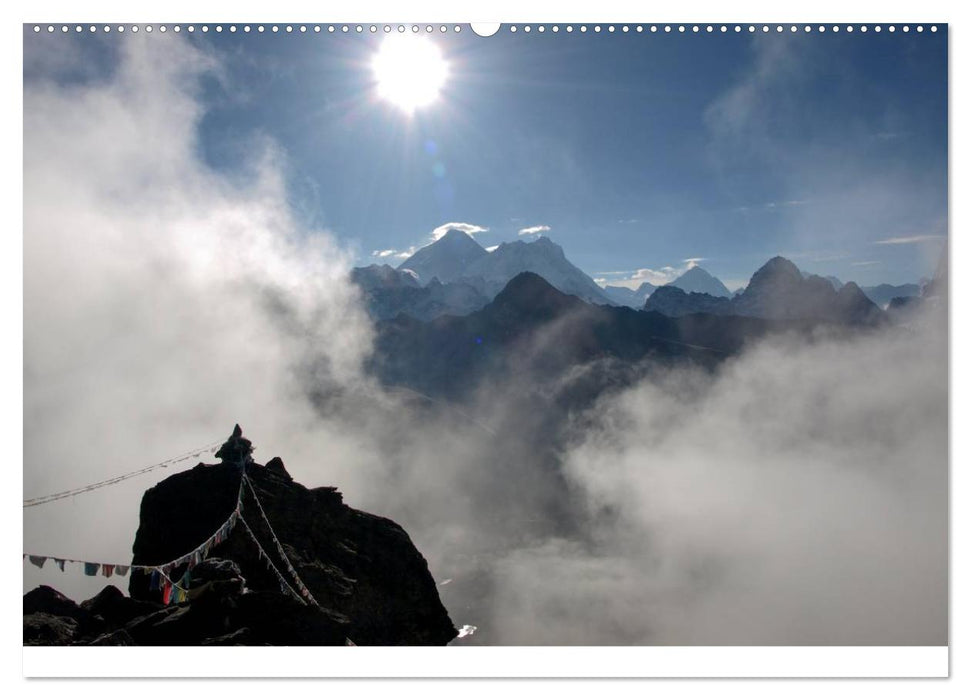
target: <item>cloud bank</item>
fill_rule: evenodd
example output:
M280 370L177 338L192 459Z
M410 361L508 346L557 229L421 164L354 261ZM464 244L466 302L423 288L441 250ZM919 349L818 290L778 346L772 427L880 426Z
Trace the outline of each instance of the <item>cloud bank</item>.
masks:
M713 377L690 371L654 377L604 403L595 411L594 427L580 432L564 459L566 473L590 515L589 539L549 539L510 554L498 564L495 625L507 641L529 639L533 643L718 644L947 644L947 402L946 343L938 328L921 336L892 332L857 340L821 339L808 345L793 339L775 339L747 352Z

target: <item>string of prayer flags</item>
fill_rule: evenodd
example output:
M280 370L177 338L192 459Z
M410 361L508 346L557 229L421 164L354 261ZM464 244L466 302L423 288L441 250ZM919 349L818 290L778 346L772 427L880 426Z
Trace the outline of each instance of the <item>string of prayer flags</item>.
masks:
M173 458L127 473L81 487L39 497L23 500L23 508L32 507L60 500L116 484L128 479L145 474L159 468L165 468L202 454L213 451L222 441L218 441L206 447L201 451L194 454L190 451Z
M258 549L258 557L260 561L266 560L267 568L275 574L280 584L282 593L291 595L302 604L307 605L307 601L296 592L289 584L272 561L267 553L265 552L246 520L240 517L244 528Z
M269 531L270 536L273 541L279 555L293 579L302 596L313 605L318 605L317 602L304 584L294 567L293 567L268 518L264 510L253 485L249 479L244 473L242 480L249 488L254 500ZM250 535L256 540L255 536L250 530ZM266 555L268 560L270 555ZM289 590L293 591L292 586ZM282 576L277 572L278 576Z
M67 561L83 565L84 576L96 576L100 571L106 578L113 575L126 576L130 571L150 575L149 591L161 591L162 600L164 604L185 602L188 598L188 590L191 580L190 570L207 558L212 547L226 540L241 517L242 502L244 485L241 480L235 509L217 531L192 551L172 561L158 565L138 565L89 562L75 559L59 558L23 553L23 559L30 561L32 565L42 569L48 559L53 559L57 567L63 572ZM187 566L178 584L171 580L173 570L184 565ZM273 567L282 584L288 586L280 573ZM269 565L273 565L260 546L261 555L265 556ZM290 587L289 592L299 599L297 593ZM259 547L254 535L250 530L250 535Z

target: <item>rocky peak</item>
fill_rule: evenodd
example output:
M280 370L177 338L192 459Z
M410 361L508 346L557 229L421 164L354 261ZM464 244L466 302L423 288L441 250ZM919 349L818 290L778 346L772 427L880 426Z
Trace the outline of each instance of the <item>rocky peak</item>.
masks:
M454 281L462 276L467 268L478 259L489 254L472 237L462 231L451 229L437 240L417 251L397 268L399 271L407 269L418 275L421 282L426 283L436 276L443 283Z
M771 283L776 285L786 283L797 284L804 279L798 267L786 258L779 256L775 256L768 261L758 270L753 274L748 287L758 286Z
M689 293L695 292L710 295L716 297L730 297L730 292L721 281L696 264L668 285L682 290Z
M220 464L203 464L171 476L146 491L142 499L139 525L133 546L133 566L162 565L195 550L221 528L242 498L240 516L234 528L207 551L200 562L173 567L167 575L176 582L187 572L196 584L234 570L233 580L246 581L204 604L191 601L166 608L159 614L159 625L174 607L213 606L218 612L227 605L236 610L250 610L260 618L249 622L264 630L256 637L277 644L326 644L342 642L345 636L357 644L404 645L445 644L458 634L441 602L426 562L403 529L390 520L347 507L336 487L308 488L292 480L279 456L264 466L250 460L242 470L237 459L251 452L251 444L237 427L220 451L227 454ZM132 574L128 590L132 599L158 604L162 594L153 588L151 576L140 571ZM182 639L168 628L172 643L201 644L200 637L234 633L214 623L204 631L190 625ZM284 575L290 586L299 589L297 575L317 603L306 605L288 593L268 562ZM294 623L293 638L273 629L273 610ZM156 639L155 621L129 631L134 641ZM230 615L238 626L247 626L247 616ZM212 565L210 560L224 560L227 564ZM282 549L282 555L274 542L274 533ZM244 473L249 484L241 490ZM107 603L117 596L105 594Z

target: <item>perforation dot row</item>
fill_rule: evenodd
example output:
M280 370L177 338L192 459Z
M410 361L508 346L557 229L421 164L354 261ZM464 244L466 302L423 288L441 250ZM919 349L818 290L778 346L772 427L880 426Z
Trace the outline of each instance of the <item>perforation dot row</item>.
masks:
M463 28L459 25L409 25L252 25L199 25L174 25L170 27L166 25L72 25L34 25L32 29L36 33L46 32L53 33L59 31L63 33L101 32L105 33L114 32L123 33L127 31L134 33L141 31L150 33L156 31L163 33L170 31L177 33L185 31L191 33L198 31L205 33L212 31L219 33L225 32L288 33L379 33L404 33L410 30L413 33L451 32L460 33Z
M460 33L463 28L459 25L400 25L216 25L212 26L178 25L141 25L87 25L33 25L34 33L49 32L110 32L160 32L207 32L280 33L379 33L405 33L409 30L413 33L453 32ZM871 31L878 33L885 31L893 33L899 30L908 34L912 29L911 25L876 25L872 26L864 25L800 25L591 25L535 25L510 25L507 30L511 33L552 32L585 33L591 30L595 33L607 32L666 33L723 33L790 32L819 33L844 31L850 33L857 31L864 33ZM913 29L917 32L925 32L924 25L916 25ZM937 32L939 27L931 25L928 31Z
M583 33L590 31L597 33L605 31L612 33L619 31L623 33L635 32L666 33L725 33L732 32L767 33L772 32L781 33L787 31L794 33L801 31L806 33L813 32L823 33L830 31L836 33L843 31L850 33L855 31L866 32L871 31L879 33L885 30L892 33L898 30L907 33L914 29L918 32L925 32L925 26L895 25L842 25L665 25L564 25L538 26L525 25L521 27L510 25L507 31L514 33L521 31L527 33L534 31L541 33L548 31L556 33L562 31L569 33L577 31ZM928 29L932 32L938 32L937 25L931 25Z

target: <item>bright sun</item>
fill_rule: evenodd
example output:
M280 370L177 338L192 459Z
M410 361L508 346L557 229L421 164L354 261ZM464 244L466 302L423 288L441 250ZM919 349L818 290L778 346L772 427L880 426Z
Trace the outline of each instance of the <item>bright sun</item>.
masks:
M373 61L373 67L377 82L378 95L410 114L420 107L428 105L436 99L445 81L448 71L447 64L437 46L425 37L401 36L389 36L382 44Z

